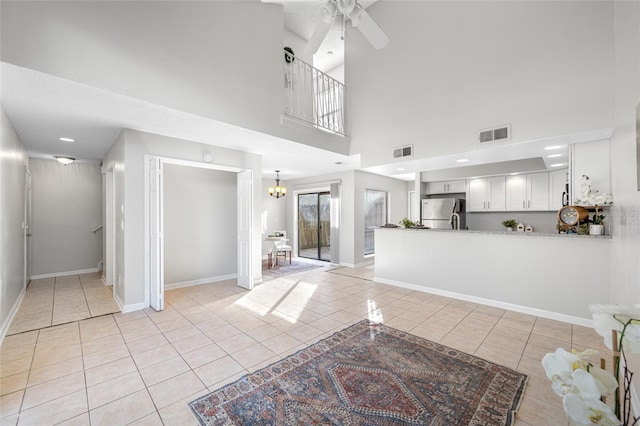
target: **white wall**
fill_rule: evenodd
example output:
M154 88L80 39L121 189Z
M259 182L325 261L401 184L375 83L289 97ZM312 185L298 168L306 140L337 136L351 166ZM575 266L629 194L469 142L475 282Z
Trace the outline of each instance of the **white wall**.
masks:
M390 229L377 229L376 234L380 252L375 265L375 279L385 283L404 285L420 290L436 289L435 293L450 292L458 296L484 299L475 302L485 303L490 301L502 303L503 308L525 311L530 314L555 317L550 312L575 318L554 317L559 320L573 320L586 326L591 316L588 307L591 303L605 303L611 289L611 240L585 237L491 234L449 231ZM587 253L591 261L580 267L567 267L566 253ZM537 313L534 309L545 311Z
M2 61L227 123L346 154L349 146L341 137L283 126L280 121L284 111L284 94L283 13L282 6L254 1L185 1L113 2L20 1L0 3L1 34L0 57Z
M512 143L568 134L594 129L609 128L613 125L614 34L613 27L613 2L574 1L570 2L432 1L381 1L367 10L392 40L385 49L375 51L358 31L351 31L346 41L346 76L352 153L361 153L364 167L392 161L392 147L414 143L417 158L468 151L479 147L478 131L484 128L511 123Z
M102 223L102 184L101 167L96 164L87 164L75 162L66 166L54 160L38 159L31 158L29 163L32 176L32 275L36 276L85 270L96 270L102 260L102 230L91 232Z
M636 148L636 135L635 112L640 100L640 3L617 1L615 5L615 14L616 80L615 129L611 142L611 185L614 196L614 204L610 214L615 233L612 242L612 291L611 298L614 303L633 304L640 302L640 238L640 194L637 187L637 177ZM640 360L636 355L630 360L631 370L636 372L640 371ZM633 382L635 389L634 402L637 402L637 396L640 391L640 381ZM638 407L634 406L634 415L638 415Z
M408 216L408 209L406 185L405 181L368 173L356 171L355 175L354 198L354 250L353 256L355 265L360 264L365 262L364 252L365 210L365 189L384 191L389 194L389 204L390 212L389 223L397 223L403 218Z
M584 174L590 177L592 191L611 194L610 144L610 140L601 140L575 144L572 147L572 155L571 180L572 186L571 193L573 197L572 201L580 197L581 186L581 179Z
M284 45L292 48L294 52L296 57L309 64L313 66L313 55L305 53L304 49L307 43L308 42L285 28L284 31Z
M116 262L118 270L118 274L122 274L121 282L116 284L116 294L125 310L146 307L145 278L145 257L144 162L145 155L149 155L196 162L202 162L204 153L209 153L213 158L212 164L252 170L254 190L253 223L253 272L255 280L261 280L261 259L260 252L261 240L259 231L261 207L261 197L257 192L261 186L261 159L257 155L131 130L126 129L120 137L124 142L118 141L104 159L105 164L114 164L117 170L116 179L116 198L123 194L125 202L121 205L118 200L116 211L124 210L124 247L118 250ZM124 264L118 264L123 256Z
M114 181L113 190L113 199L110 206L110 201L103 198L103 204L105 208L113 208L114 213L113 228L115 235L111 236L105 232L105 238L111 238L114 244L115 258L115 266L111 284L113 285L115 298L122 306L125 299L124 287L122 283L125 277L125 145L125 132L122 132L105 156L103 162L105 169L112 172ZM106 242L102 247L106 254L107 247ZM105 270L112 267L105 262ZM105 226L105 230L110 228ZM108 261L107 256L104 261ZM106 210L104 216L106 219Z
M25 243L25 233L23 227L25 216L25 167L28 163L27 155L19 138L1 106L0 109L0 121L1 125L0 140L0 297L0 343L9 327L9 322L17 309L25 288L24 275L25 261L24 257Z
M215 279L237 273L237 173L186 166L167 164L163 168L164 184L163 202L164 216L164 263L165 285L201 280L209 278Z

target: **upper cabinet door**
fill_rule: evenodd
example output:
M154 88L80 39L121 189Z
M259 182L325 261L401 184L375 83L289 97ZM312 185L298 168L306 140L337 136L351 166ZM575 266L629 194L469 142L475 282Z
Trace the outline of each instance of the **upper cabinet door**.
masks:
M486 179L474 179L469 181L469 187L468 200L467 207L468 211L484 211L486 208Z
M455 180L452 181L427 182L426 187L426 194L434 194L457 193L462 193L466 192L466 180Z
M506 199L505 193L506 187L505 180L505 176L499 176L497 177L487 178L487 191L486 196L487 202L487 206L486 210L493 211L505 211Z
M518 175L514 176L506 176L506 211L516 211L525 210L527 207L526 203L527 201L527 179L526 175Z
M527 210L544 211L549 209L549 173L537 173L527 175Z

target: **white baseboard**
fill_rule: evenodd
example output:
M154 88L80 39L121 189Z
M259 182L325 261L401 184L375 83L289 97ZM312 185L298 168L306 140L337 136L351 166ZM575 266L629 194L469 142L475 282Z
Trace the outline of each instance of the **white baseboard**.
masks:
M16 314L17 313L26 292L26 286L24 286L17 300L12 307L7 317L5 322L1 325L0 332L0 345L1 345Z
M47 278L76 275L91 273L95 273L99 272L99 268L92 268L88 269L60 272L46 274L34 275L31 278L31 280Z
M376 282L414 290L477 303L532 315L555 320L587 327L592 328L593 326L592 320L583 318L530 307L474 296L413 284L392 280L382 278L374 277L373 281Z
M229 274L225 275L200 279L188 281L174 283L168 284L165 283L165 290L169 290L179 288L193 286L206 284L228 280L237 278L237 274Z
M119 308L122 313L127 313L135 311L144 309L149 306L147 304L143 302L134 304L126 305L122 302L116 293L114 291L114 299Z
M342 266L354 268L371 265L374 263L374 259L358 263L348 263L342 262L338 265L341 266Z

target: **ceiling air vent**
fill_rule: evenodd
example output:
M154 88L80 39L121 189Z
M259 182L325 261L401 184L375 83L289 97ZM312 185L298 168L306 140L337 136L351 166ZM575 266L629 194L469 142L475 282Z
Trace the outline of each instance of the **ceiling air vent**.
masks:
M505 141L510 140L510 125L506 125L480 131L479 135L479 139L480 143L490 142L495 141Z
M393 153L393 157L396 158L411 156L413 155L413 145L406 145L408 146L394 148Z

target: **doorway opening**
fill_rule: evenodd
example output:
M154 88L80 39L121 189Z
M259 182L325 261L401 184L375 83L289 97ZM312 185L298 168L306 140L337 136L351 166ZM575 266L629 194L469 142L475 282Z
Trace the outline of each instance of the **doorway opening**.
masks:
M300 257L325 261L331 261L331 192L316 192L310 193L298 194L298 256Z
M167 165L187 166L189 168L202 168L234 173L237 177L236 181L237 197L237 216L235 237L237 241L233 255L236 259L237 272L233 275L237 280L237 285L247 289L252 289L254 284L251 253L252 255L253 221L252 213L253 205L253 171L232 167L151 156L145 156L145 176L146 180L145 191L145 251L146 275L148 284L146 288L147 305L158 311L164 309L165 271L165 241L164 170ZM211 281L211 276L204 280L190 280L176 284L176 286L196 285ZM221 251L228 250L231 246L219 241L215 249ZM201 224L205 225L206 218L199 218Z

